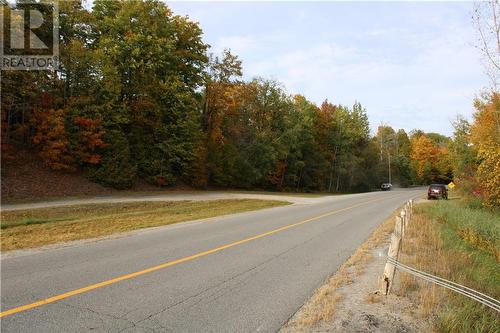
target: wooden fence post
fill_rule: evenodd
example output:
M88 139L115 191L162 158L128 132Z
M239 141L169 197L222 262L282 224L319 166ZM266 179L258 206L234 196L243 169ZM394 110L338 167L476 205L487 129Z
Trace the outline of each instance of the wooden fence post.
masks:
M407 210L403 209L400 214L402 221L403 219L404 229L407 225L407 216L406 211Z
M410 221L412 214L413 204L413 200L408 200L403 207L400 213L400 216L395 216L395 226L394 231L391 235L391 242L389 247L387 256L396 260L400 259L399 258L399 253L402 247L402 239L404 236L407 226ZM395 265L386 262L384 269L384 273L379 280L380 290L387 296L390 292L392 287L395 274Z
M397 216L395 218L395 225L394 234L398 237L402 237L404 232L404 227L403 220L401 217Z
M395 266L389 263L386 263L383 275L381 279L381 283L380 290L387 296L391 290L395 273ZM393 233L391 236L391 241L388 252L388 256L397 260L399 255L399 250L401 241L401 237Z

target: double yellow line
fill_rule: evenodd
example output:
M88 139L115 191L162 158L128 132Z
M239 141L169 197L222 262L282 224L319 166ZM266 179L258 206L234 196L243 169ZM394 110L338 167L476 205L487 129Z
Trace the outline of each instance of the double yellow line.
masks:
M4 317L52 303L77 295L81 294L126 280L130 279L166 268L212 254L233 247L284 231L313 221L361 206L370 203L396 197L392 196L367 201L341 209L333 211L291 224L254 236L231 243L202 252L175 260L167 262L139 271L124 275L74 290L48 298L0 312L0 318Z

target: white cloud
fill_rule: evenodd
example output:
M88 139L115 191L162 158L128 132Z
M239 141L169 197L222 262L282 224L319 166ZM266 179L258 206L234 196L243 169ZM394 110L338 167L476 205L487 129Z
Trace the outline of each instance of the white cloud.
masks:
M200 21L214 52L219 52L224 48L231 48L243 61L244 72L247 77L262 76L282 81L290 93L300 93L318 103L327 98L331 101L349 105L358 99L367 109L373 128L382 122L410 130L414 128L451 134L452 130L450 123L458 113L470 116L472 112L472 100L477 92L487 83L475 49L470 44L474 39L468 11L471 4L463 3L444 4L432 3L362 4L358 3L276 4L263 4L240 3L203 6L193 6L192 14Z
M277 52L271 57L262 57L257 60L245 62L244 66L247 77L260 76L276 78L284 83L291 93L300 93L318 103L327 98L336 103L351 104L356 100L360 101L367 107L373 129L381 122L409 130L415 128L452 134L451 122L459 112L469 117L472 112L472 100L480 87L477 78L481 69L475 49L466 44L462 37L467 35L467 29L461 29L450 35L431 37L427 34L412 34L407 42L412 45L414 54L405 57L403 62L398 55L386 54L356 46L331 43L322 43L312 47L299 47L283 53ZM245 38L242 46L237 46L235 50L252 47L254 53L259 51L259 38ZM386 30L382 34L391 36L390 32ZM374 34L380 36L382 31Z
M236 53L234 54L244 54L250 51L257 46L257 42L255 38L247 35L248 36L228 36L219 38L216 49L212 50L216 53L220 53L224 49L230 49Z

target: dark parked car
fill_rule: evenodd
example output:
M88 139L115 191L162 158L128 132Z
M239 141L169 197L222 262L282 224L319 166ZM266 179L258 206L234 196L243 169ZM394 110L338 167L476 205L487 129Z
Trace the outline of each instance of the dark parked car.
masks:
M392 186L392 184L388 183L383 183L381 186L381 190L384 191L386 191L391 190Z
M448 191L446 185L442 184L431 184L428 189L428 200L435 198L436 199L442 198L443 199L448 199Z

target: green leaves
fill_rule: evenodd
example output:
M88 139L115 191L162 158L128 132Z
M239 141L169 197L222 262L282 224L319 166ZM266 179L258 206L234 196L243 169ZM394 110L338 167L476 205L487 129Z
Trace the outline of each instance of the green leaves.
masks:
M381 127L375 139L371 138L366 110L358 101L351 107L325 102L318 106L302 96L291 96L278 81L259 78L244 82L241 60L229 50L224 50L221 55L206 55L209 47L202 39L203 32L198 24L185 17L175 15L162 1L152 0L137 1L95 0L92 11L86 10L79 1L61 2L61 67L57 73L2 73L2 112L19 112L11 106L29 102L35 105L27 122L34 128L29 140L36 142L37 148L48 165L58 169L87 170L93 180L107 185L122 188L132 186L138 177L163 186L186 183L205 187L211 185L220 186L305 191L360 191L379 186L379 182L386 179L387 153L393 158L394 173L402 184L412 183L415 166L409 161L415 150L404 130L396 132L388 126ZM418 165L419 172L434 172L425 162L426 151L421 152ZM428 134L432 145L446 145L447 139L437 134ZM26 136L28 126L23 123L20 127Z

